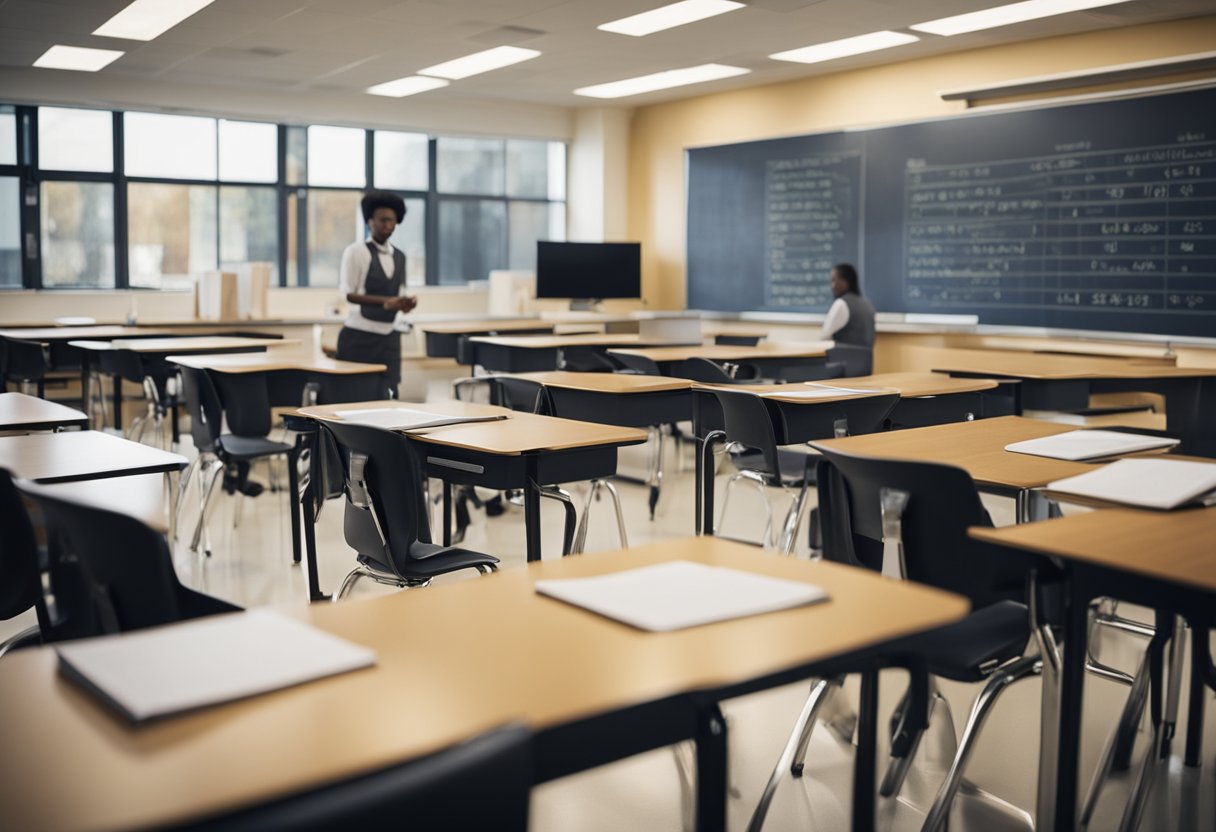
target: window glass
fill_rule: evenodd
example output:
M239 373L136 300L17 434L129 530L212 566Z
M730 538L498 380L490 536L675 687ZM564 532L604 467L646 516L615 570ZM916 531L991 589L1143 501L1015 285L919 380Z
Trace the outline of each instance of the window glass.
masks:
M535 271L537 241L562 241L565 237L565 203L527 202L510 202L509 207L509 269Z
M220 186L219 195L219 259L222 267L253 262L265 262L270 264L270 285L278 285L278 224L277 191L272 187Z
M278 130L275 124L223 120L219 120L219 178L223 181L276 183L278 176L278 162L277 158Z
M39 107L38 112L38 165L40 169L103 172L113 172L113 115L107 111L46 107Z
M504 194L504 142L500 140L443 137L437 140L437 187L440 192L459 194L500 195Z
M286 184L293 185L301 185L306 184L307 137L307 128L299 126L289 126L286 131Z
M366 152L364 129L313 125L308 127L307 154L307 176L309 185L365 187L366 182L365 158Z
M0 107L0 165L13 165L17 163L16 130L16 115L13 107Z
M406 282L408 286L424 285L426 281L425 213L427 204L423 198L405 199L407 213L403 222L399 224L390 239L391 244L401 250L406 256Z
M212 118L146 113L124 113L124 162L126 175L137 177L213 180L217 177L217 139L216 120Z
M407 133L377 130L374 134L374 175L376 188L423 191L429 187L428 166L428 137L424 134Z
M17 177L0 177L0 287L22 287L22 263L20 217L20 183Z
M458 284L473 280L487 280L490 270L506 268L506 203L496 200L444 200L440 202L439 227L439 283L444 284Z
M513 196L560 200L565 198L565 145L559 142L509 140L506 144L506 159L507 195Z
M42 281L43 287L71 287L110 288L115 285L114 250L113 184L108 183L65 182L42 182L40 196Z
M307 195L308 233L308 286L337 286L342 255L345 248L352 243L364 239L365 227L360 208L362 192L349 190L312 190Z
M216 186L183 185L152 183L130 183L128 187L128 250L129 282L132 287L160 288L181 287L189 284L190 276L217 268Z

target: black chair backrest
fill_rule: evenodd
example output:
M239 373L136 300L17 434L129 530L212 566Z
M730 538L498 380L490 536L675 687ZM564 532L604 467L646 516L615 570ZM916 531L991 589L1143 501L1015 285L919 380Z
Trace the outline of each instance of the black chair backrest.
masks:
M5 371L5 377L19 381L37 381L44 378L49 368L48 359L40 342L9 338L7 342L7 353Z
M429 518L422 485L424 473L419 457L405 436L372 426L327 421L321 423L324 431L333 437L338 447L345 481L348 487L344 525L346 542L359 553L392 570L402 569L409 559L409 548L414 542L432 543ZM363 496L352 492L348 485L358 479L366 485L368 508L357 505Z
M51 585L58 604L58 618L65 621L62 631L72 637L93 636L168 624L185 618L179 604L179 585L165 537L133 517L59 497L40 486L22 486L22 490L37 505L48 533ZM59 593L60 584L80 580L85 592Z
M761 341L761 336L721 334L717 334L714 338L715 345L744 346L755 346Z
M119 376L124 380L139 384L143 383L145 373L142 360L138 354L130 350L118 349L112 349L99 352L99 366L103 373Z
M742 391L712 390L712 394L717 400L722 412L723 426L728 441L737 442L757 450L762 454L766 473L777 476L781 473L778 459L777 440L773 425L773 418L765 401L756 394Z
M39 594L37 538L24 504L7 470L0 468L0 541L0 619L9 619L30 609L37 602Z
M525 832L528 824L529 794L533 771L531 731L521 726L507 726L418 760L243 811L227 817L211 818L197 825L177 827L177 832L207 829L216 832L327 832L332 829L353 829L375 832L404 829L423 830L497 830L503 832Z
M873 349L867 347L845 344L837 344L827 351L826 357L829 364L843 364L845 377L853 377L871 375L873 371Z
M218 396L207 372L199 368L181 367L182 395L190 421L191 436L197 451L212 453L216 451L222 428L222 410Z
M980 545L967 536L968 527L993 525L969 474L961 468L940 464L859 457L821 448L823 455L816 468L825 559L881 570L884 534L883 499L891 501L907 495L897 529L902 540L907 579L963 594L978 608L1003 600L1024 600L1026 568L1012 560L983 555Z
M644 356L619 353L612 353L605 356L610 362L614 362L622 367L642 374L658 376L662 374L658 365L654 360Z
M267 375L263 373L230 373L208 372L216 389L230 433L244 437L266 437L272 429L271 405Z
M695 357L682 361L670 374L675 377L706 383L735 383L736 379L722 366L705 358Z
M491 403L517 411L546 414L550 412L547 390L542 384L531 380L501 376L490 378L491 397Z

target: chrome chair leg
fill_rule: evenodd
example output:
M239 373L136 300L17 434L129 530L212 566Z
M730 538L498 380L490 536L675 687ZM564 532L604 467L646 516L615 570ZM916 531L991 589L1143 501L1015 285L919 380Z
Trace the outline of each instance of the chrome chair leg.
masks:
M1120 718L1110 733L1105 743L1083 802L1078 822L1078 829L1088 829L1106 781L1114 767L1116 748L1124 741L1131 742L1142 718L1148 687L1148 653L1142 658L1122 710Z
M565 514L564 518L563 541L563 556L573 554L573 545L576 526L576 511L572 496L566 491L558 486L546 486L540 490L540 496L555 500L562 503Z
M654 520L657 506L662 488L665 439L665 435L661 425L653 428L655 439L654 455L649 486L649 500L650 520Z
M603 487L609 494L614 506L617 521L620 549L628 548L628 544L626 528L622 505L619 494L613 483L609 480L603 480Z
M604 481L599 479L590 481L582 515L579 520L572 548L572 554L582 554L585 549L591 507Z
M773 510L766 485L761 475L752 471L744 470L738 472L728 479L724 492L722 507L718 515L717 527L720 531L724 525L732 487L737 481L746 482L754 486L758 492L766 510L766 521L762 538L762 544L766 549L773 547L772 533L773 529Z
M794 549L809 488L809 484L804 481L797 495L793 497L785 519L778 547L783 554L792 554Z
M847 702L843 694L843 676L827 680L832 683L819 707L819 712L816 716L817 721L829 729L841 743L852 743L857 717ZM814 725L810 724L803 727L795 753L790 762L789 767L791 776L797 778L803 776L805 765L805 759Z
M0 659L10 651L28 646L35 646L41 642L41 632L39 624L34 624L0 642Z
M1041 659L1037 656L1026 656L1018 659L1003 669L997 670L989 680L975 701L954 759L922 828L922 832L939 832L945 828L951 806L962 781L962 776L979 731L1000 694L1009 686L1019 680L1041 672Z
M334 595L333 600L335 603L345 598L359 580L367 575L366 570L359 566L349 572L345 577L338 592Z
M206 528L211 506L212 506L215 487L221 481L224 468L223 462L217 460L211 463L200 484L200 507L199 516L192 539L190 547L190 552L197 552L201 541L206 533ZM209 557L211 552L209 541L204 551Z
M821 679L815 682L803 707L793 730L770 776L757 806L753 813L747 828L748 832L759 832L762 828L773 797L786 771L790 769L796 755L804 755L816 722L817 713L832 693L839 680L835 679Z

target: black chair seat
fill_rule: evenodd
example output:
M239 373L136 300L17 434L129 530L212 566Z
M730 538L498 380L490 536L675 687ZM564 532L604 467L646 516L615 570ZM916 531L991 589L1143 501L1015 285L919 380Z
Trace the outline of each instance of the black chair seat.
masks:
M249 436L238 436L231 434L225 434L218 439L218 443L224 455L233 460L248 460L267 456L290 453L294 448L286 443L276 442L265 437Z
M1013 601L1002 601L976 611L958 623L936 630L913 639L914 649L925 657L930 674L961 682L979 682L989 675L982 670L990 669L993 662L1000 663L1022 655L1030 636L1028 612L1026 605Z
M446 547L436 544L423 543L419 541L409 547L409 560L404 564L397 567L396 571L406 578L431 578L457 570L482 566L494 566L499 563L498 559L489 555L457 547ZM357 559L362 563L377 570L391 574L395 571L389 566L374 558L360 554Z
M780 472L780 483L765 470L766 465L763 453L759 449L749 448L731 455L732 465L741 470L753 470L763 473L767 482L771 485L789 487L800 487L804 480L811 484L815 484L815 463L819 457L784 448L777 447L777 456ZM808 471L808 456L810 460L810 467Z
M179 585L176 589L177 603L183 620L205 617L222 613L242 611L242 608L221 599Z

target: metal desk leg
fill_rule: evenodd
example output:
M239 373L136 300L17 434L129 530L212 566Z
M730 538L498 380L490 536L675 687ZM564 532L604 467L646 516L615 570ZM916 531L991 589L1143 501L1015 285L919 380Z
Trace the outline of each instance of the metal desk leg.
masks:
M114 420L114 427L121 437L123 432L122 403L122 388L123 380L121 375L115 373L113 377L113 396Z
M542 557L541 533L540 498L541 490L535 479L534 462L524 488L524 516L526 540L526 556L528 562L540 561Z
M1205 671L1211 664L1210 651L1210 636L1208 628L1195 625L1191 629L1191 645L1192 651L1187 733L1185 752L1185 764L1189 767L1198 767L1200 763L1206 699Z
M452 507L453 487L451 482L447 480L443 480L442 491L442 508L443 512L442 533L442 544L445 546L451 546L452 534Z
M696 832L725 832L728 788L728 760L727 725L718 705L714 703L698 710L695 742L696 746Z
M1088 631L1088 596L1073 573L1066 614L1063 662L1060 686L1058 721L1057 772L1055 798L1052 802L1049 795L1039 794L1040 808L1046 810L1045 799L1054 803L1054 823L1049 832L1072 832L1076 826L1078 778L1087 635ZM1045 812L1041 818L1049 816ZM1036 832L1042 832L1041 826Z
M876 669L861 673L860 702L858 712L857 745L855 757L852 803L852 832L874 832L875 822L876 762L878 673Z
M302 444L301 437L297 436L294 450L287 455L288 477L288 498L291 517L292 558L294 564L299 564L301 560L301 510L298 465L299 455Z
M704 465L702 451L703 445L700 397L694 390L692 394L692 436L694 448L694 486L695 496L694 519L694 534L699 535L703 533L703 504L704 500L703 489Z
M164 483L168 492L167 499L169 512L168 519L168 539L171 549L176 536L176 527L178 507L180 471L167 471L164 475Z

